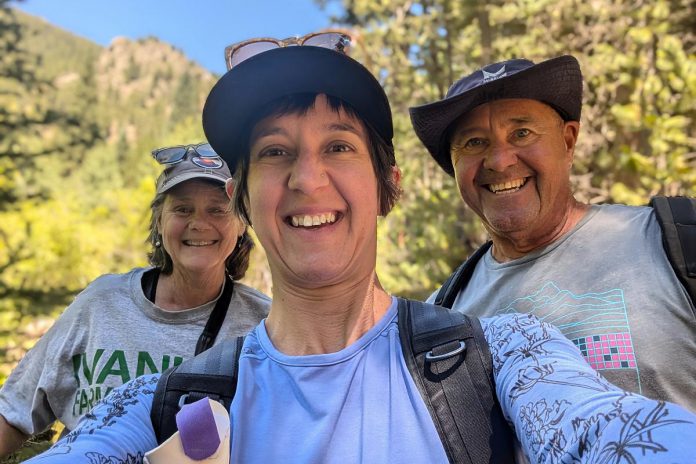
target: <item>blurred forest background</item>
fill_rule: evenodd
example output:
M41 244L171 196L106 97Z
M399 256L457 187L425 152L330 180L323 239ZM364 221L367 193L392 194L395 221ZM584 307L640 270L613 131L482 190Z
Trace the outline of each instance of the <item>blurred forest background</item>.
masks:
M430 0L417 1L367 0L316 0L321 7L340 2L343 14L333 19L333 26L348 29L355 40L352 55L373 71L383 83L393 106L397 159L404 173L404 193L401 203L380 225L379 275L391 293L420 298L427 297L486 236L471 212L463 206L452 179L440 171L412 132L406 108L442 98L451 82L485 64L519 56L537 61L568 53L579 59L586 80L581 134L572 178L579 198L589 202L645 204L652 194L696 194L696 4L691 0L520 0L516 1ZM145 265L147 218L159 167L148 155L156 147L202 141L200 114L204 99L217 78L171 46L153 37L139 40L115 39L106 49L14 9L0 0L0 384L25 352L87 283L102 274ZM263 253L256 252L245 282L270 293L270 283Z

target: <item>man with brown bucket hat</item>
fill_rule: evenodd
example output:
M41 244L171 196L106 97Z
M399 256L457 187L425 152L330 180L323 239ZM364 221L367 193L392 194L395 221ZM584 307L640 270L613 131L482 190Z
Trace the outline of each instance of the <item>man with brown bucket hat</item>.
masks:
M556 325L579 349L591 365L613 383L625 389L659 399L673 401L696 411L696 389L692 388L696 372L696 316L693 302L672 268L662 244L663 235L653 208L618 205L587 205L576 200L571 189L570 171L579 134L582 99L582 75L578 61L573 56L562 56L536 64L528 60L516 59L489 65L455 82L443 100L410 109L411 119L417 135L443 170L455 178L464 202L479 216L491 239L443 287L451 290L434 293L428 301L449 306L469 315L481 317L518 312L529 313Z

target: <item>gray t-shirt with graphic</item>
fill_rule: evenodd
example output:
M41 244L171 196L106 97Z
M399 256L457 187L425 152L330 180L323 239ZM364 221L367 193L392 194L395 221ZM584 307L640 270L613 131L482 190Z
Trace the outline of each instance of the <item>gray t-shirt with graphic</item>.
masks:
M158 373L194 355L196 343L218 298L196 308L174 312L162 310L145 297L141 283L142 275L148 269L140 268L125 274L101 276L81 292L50 329L25 356L12 373L0 390L0 412L8 422L28 434L40 433L56 420L60 420L68 429L73 429L79 419L114 388L144 374ZM254 289L236 281L228 311L216 341L247 334L267 315L271 299Z
M675 275L664 252L660 227L651 208L616 205L594 206L573 230L549 246L514 261L503 263L495 262L489 250L479 262L465 291L459 294L453 307L467 314L482 317L515 312L530 313L558 327L580 350L589 363L610 381L626 390L638 392L652 398L674 401L696 412L696 314L688 296Z

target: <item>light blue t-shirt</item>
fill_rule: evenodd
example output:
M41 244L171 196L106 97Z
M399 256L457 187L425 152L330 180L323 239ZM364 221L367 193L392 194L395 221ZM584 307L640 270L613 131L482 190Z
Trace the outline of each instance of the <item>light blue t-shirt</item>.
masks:
M427 410L404 363L398 332L396 299L386 314L375 326L352 345L336 353L305 356L287 356L274 349L262 322L246 339L240 360L238 390L231 408L231 463L289 462L294 463L447 463L446 455ZM628 454L638 462L688 462L696 452L696 416L675 405L660 403L620 391L606 382L583 361L577 349L554 328L529 315L517 314L482 320L493 358L496 390L504 412L532 462L598 462L621 453ZM157 376L142 377L117 390L80 423L79 427L32 463L138 463L156 443L149 415Z

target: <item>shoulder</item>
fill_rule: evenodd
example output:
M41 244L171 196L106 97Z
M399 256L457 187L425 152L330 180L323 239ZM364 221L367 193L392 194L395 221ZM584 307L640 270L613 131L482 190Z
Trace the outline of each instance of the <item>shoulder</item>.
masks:
M128 272L121 274L105 274L98 277L93 281L81 292L79 296L84 295L96 295L106 291L113 292L114 289L121 288L128 290L130 284L135 278L139 283L142 275L148 268L135 268Z
M621 204L604 204L592 206L598 210L597 218L601 219L609 217L632 221L646 221L653 217L654 217L654 211L652 207L646 206L633 206Z
M661 240L661 230L652 207L646 206L632 206L617 204L607 204L605 205L594 205L593 209L598 212L590 220L590 229L592 234L596 234L598 229L602 230L604 240L612 240L612 237L618 238L629 244L631 240L640 241L647 240L654 244Z
M266 306L270 306L271 302L271 298L258 290L240 282L235 282L234 290L238 297L242 299L247 301L254 302L259 305Z
M134 281L137 281L137 285L140 286L140 279L146 268L136 268L124 274L105 274L98 277L84 288L80 293L76 295L75 299L66 310L66 313L80 312L84 310L92 310L98 308L102 311L110 305L104 305L104 302L120 301L122 298L132 299L132 293L131 288L135 285ZM94 302L100 302L95 306ZM121 299L117 296L122 295Z

